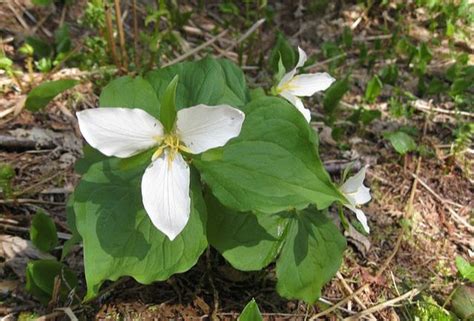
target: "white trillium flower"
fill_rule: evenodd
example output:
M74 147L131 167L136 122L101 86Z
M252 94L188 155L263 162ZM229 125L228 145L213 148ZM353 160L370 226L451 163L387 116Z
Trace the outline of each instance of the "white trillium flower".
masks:
M307 59L307 55L302 49L298 47L299 59L297 64L294 69L284 75L277 86L276 89L277 94L283 97L294 105L303 115L308 122L310 122L311 118L310 110L304 107L302 100L298 97L307 97L311 96L317 92L325 90L336 80L327 73L317 73L296 75L297 69L303 66Z
M85 110L77 113L80 130L85 139L90 145L106 155L124 158L130 157L148 149L156 148L150 164L145 171L141 183L142 200L144 207L154 226L172 240L183 230L188 221L190 213L191 201L189 194L190 184L190 170L181 153L199 154L207 150L225 145L231 139L239 135L245 117L244 113L237 109L227 105L212 106L199 105L183 109L177 112L176 122L171 132L166 133L160 121L141 109L117 108L101 108Z
M363 184L368 166L365 166L355 175L347 179L345 183L340 187L340 191L344 194L349 203L343 205L345 206L355 213L357 218L362 225L366 232L369 233L370 229L367 222L367 219L364 213L359 207L359 206L368 202L371 200L370 189Z

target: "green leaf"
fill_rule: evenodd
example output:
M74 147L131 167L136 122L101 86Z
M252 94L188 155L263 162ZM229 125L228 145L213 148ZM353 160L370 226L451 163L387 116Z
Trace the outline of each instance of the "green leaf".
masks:
M469 281L474 282L474 265L471 264L462 257L457 255L456 260L456 266L459 272L464 279L468 279Z
M284 66L287 71L294 68L297 62L298 58L296 50L290 45L288 41L285 37L283 33L279 32L277 36L276 42L270 54L269 59L269 64L271 69L274 73L278 73L278 65L280 58Z
M176 91L179 77L180 76L176 75L169 84L162 96L160 101L161 105L160 110L160 120L164 127L167 132L170 132L173 128L175 123L176 117Z
M465 285L462 285L456 290L452 298L451 304L453 312L463 320L472 320L474 317L474 287Z
M76 287L78 282L75 273L61 263L53 260L38 260L29 262L26 271L26 290L38 299L42 304L46 304L50 301L53 291L55 276L60 276L61 281L60 298L65 299L70 291Z
M278 67L277 72L274 77L275 81L275 84L278 84L281 80L285 74L286 72L286 70L282 61L281 56L278 61Z
M55 39L56 49L57 53L63 53L68 52L71 48L71 41L69 32L69 28L67 24L63 24L62 26L58 28L55 32Z
M393 132L385 133L384 136L387 140L388 139L394 148L398 153L403 155L407 153L416 149L416 144L412 137L402 131L395 131L397 132Z
M4 56L2 57L0 57L0 70L4 70L8 71L12 66L13 62L12 60Z
M150 157L142 157L142 164L137 166L138 158L131 164L118 159L109 159L93 164L84 175L74 193L74 210L77 228L83 240L85 273L87 286L86 300L96 296L102 283L106 280L114 281L125 275L131 276L139 282L146 284L159 280L165 280L174 274L186 271L194 265L208 244L205 236L206 210L196 173L192 171L190 196L192 200L190 218L185 228L175 240L171 241L152 224L142 205L140 182L145 169L149 163Z
M63 248L61 255L61 262L67 256L75 245L81 243L82 239L77 229L76 223L76 219L73 206L74 206L74 192L69 196L66 208L66 214L67 222L69 229L72 233L72 237L65 242Z
M220 103L225 103L229 104L233 106L243 106L247 101L248 103L250 97L246 82L245 76L241 69L231 61L226 59L216 59L217 63L219 63L223 73L225 79L226 87L224 97L220 99Z
M260 270L275 260L282 246L284 233L289 222L285 217L285 213L277 214L254 214L249 212L243 213L234 211L226 208L210 195L206 195L206 203L208 207L208 216L207 233L209 243L219 251L234 268L245 271L255 271Z
M374 76L368 83L366 89L364 98L367 102L372 103L373 103L380 94L383 87L383 84L378 76Z
M348 77L343 78L345 79L338 80L331 85L325 93L323 103L324 109L326 113L333 114L336 108L346 92L350 89Z
M235 107L240 107L246 104L248 100L248 91L243 74L233 63L223 59L218 60L210 58L206 58L198 61L181 63L147 73L146 78L153 87L158 97L162 97L167 86L174 76L179 75L179 82L177 87L176 102L176 110L201 104L211 105L228 104Z
M291 220L284 245L276 265L276 272L278 280L277 287L279 294L289 299L301 299L308 303L313 303L320 297L322 287L335 275L341 264L344 250L346 246L346 241L337 228L324 214L310 208L297 213Z
M46 58L51 56L52 50L50 45L46 42L39 38L30 36L26 38L25 42L34 48L34 55L39 58Z
M74 168L77 173L82 175L83 174L87 172L90 167L90 166L107 158L106 156L101 153L97 150L93 148L90 145L86 144L83 147L83 157L77 160Z
M55 248L54 247L58 245L58 240L56 228L54 222L48 215L41 211L40 211L35 214L32 220L30 230L30 238L34 246L44 252L48 252Z
M337 200L346 203L345 199L331 181L320 160L317 149L317 138L314 131L310 128L302 115L291 105L284 100L276 97L256 99L245 107L246 117L240 135L221 148L205 152L200 159L196 157L193 162L200 172L202 178L211 188L212 192L225 206L240 211L254 211L273 213L286 210L291 207L304 208L310 203L315 203L320 209L325 208Z
M160 103L153 88L150 83L141 77L134 78L127 76L116 79L112 81L105 87L103 89L100 96L99 103L100 107L112 107L135 108L139 108L144 110L158 119L160 114L160 108L159 110Z
M78 84L79 82L75 80L69 79L60 80L45 82L34 88L29 92L25 105L28 110L33 111L37 111L43 108L55 97L66 90L71 88Z
M258 307L257 302L256 304L255 299L252 299L245 307L238 319L240 321L262 321L263 319Z

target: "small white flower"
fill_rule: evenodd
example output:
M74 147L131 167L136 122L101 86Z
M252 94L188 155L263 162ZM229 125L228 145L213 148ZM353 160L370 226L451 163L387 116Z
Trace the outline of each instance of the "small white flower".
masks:
M143 205L153 224L172 241L183 229L189 220L191 201L189 194L190 184L190 168L182 156L182 152L198 154L212 148L223 146L231 139L239 135L245 116L243 112L227 105L212 106L198 105L188 108L182 109L178 111L175 125L170 133L166 133L160 121L141 109L118 108L101 108L85 110L77 113L80 130L86 141L105 155L126 158L151 148L156 148L151 161L142 178L141 187Z
M280 81L276 88L276 92L290 102L301 112L308 122L310 122L311 118L310 110L304 107L302 100L298 97L308 97L319 91L324 91L336 80L327 73L319 73L295 75L298 69L304 65L307 59L307 55L302 49L298 47L299 59L297 64L294 69L284 75Z
M363 185L363 184L368 166L365 166L355 175L347 179L345 183L340 187L341 192L344 194L349 203L344 205L355 213L357 218L362 225L366 232L369 233L370 229L368 225L366 216L362 210L357 207L368 202L371 200L370 189Z

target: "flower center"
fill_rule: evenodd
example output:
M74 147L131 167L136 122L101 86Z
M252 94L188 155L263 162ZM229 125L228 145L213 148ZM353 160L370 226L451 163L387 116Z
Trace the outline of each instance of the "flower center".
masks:
M288 91L296 88L297 87L290 82L292 81L289 81L276 88L277 95L284 91Z
M170 133L162 137L156 137L160 142L159 146L155 152L152 157L152 161L153 161L160 157L165 150L166 149L168 153L168 161L171 163L174 159L177 153L181 152L180 151L189 153L190 151L180 140L179 136L175 133Z

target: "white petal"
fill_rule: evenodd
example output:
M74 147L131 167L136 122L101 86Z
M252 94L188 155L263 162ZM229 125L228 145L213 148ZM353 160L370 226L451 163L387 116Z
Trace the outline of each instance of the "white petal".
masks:
M143 176L141 185L143 205L154 226L172 240L183 230L189 219L191 202L189 194L190 182L190 172L189 167L179 153L176 154L172 162L168 160L168 152L165 151L162 155L153 162L146 170Z
M179 110L177 114L177 131L185 145L192 153L197 154L201 153L209 149L225 145L229 140L239 135L245 116L243 112L237 109L227 105L210 106L204 105L195 106Z
M364 166L357 174L347 179L345 183L340 188L352 205L359 205L367 203L371 200L370 189L363 185L363 184L368 166Z
M308 123L311 121L311 113L309 109L305 108L301 99L293 95L289 92L288 91L284 91L279 94L286 99L296 107L301 113L304 116Z
M367 233L370 233L370 229L368 225L367 218L364 212L363 211L352 206L345 206L348 208L356 214L356 217L359 222L360 222L364 229Z
M299 58L297 63L295 67L289 72L284 75L280 81L277 87L277 89L281 89L285 87L285 85L289 83L294 77L296 73L298 68L302 67L305 63L307 59L307 56L305 52L299 47L298 48Z
M325 90L336 80L327 73L315 73L313 74L304 74L295 76L289 83L289 90L293 95L298 96L311 96L317 92Z
M108 156L114 156L124 158L129 157L154 146L158 143L157 138L163 135L163 128L160 122L146 112L140 109L118 108L99 108L80 111L77 115L80 130L86 141L93 147Z
M303 66L307 60L307 56L305 52L299 47L298 48L299 58L297 63L296 68L299 68Z

